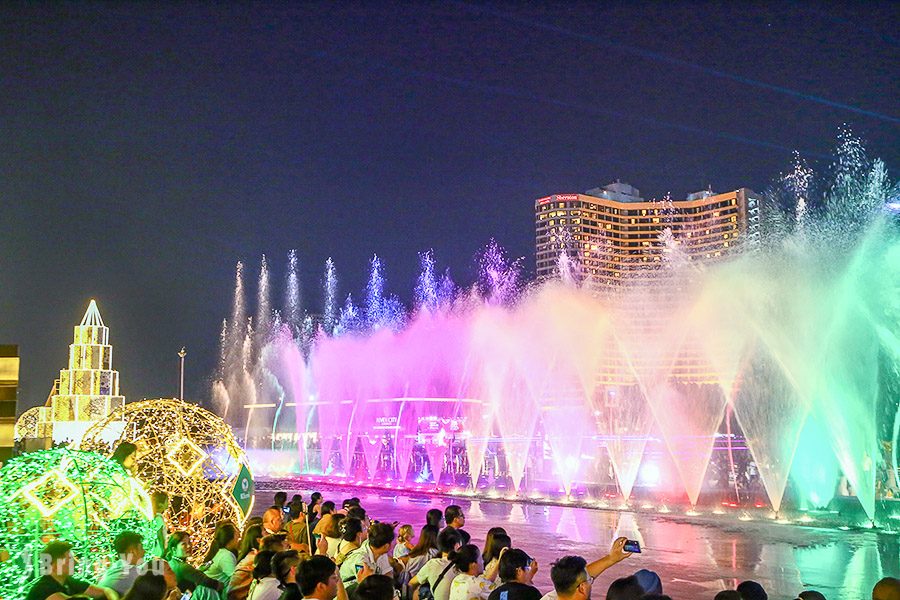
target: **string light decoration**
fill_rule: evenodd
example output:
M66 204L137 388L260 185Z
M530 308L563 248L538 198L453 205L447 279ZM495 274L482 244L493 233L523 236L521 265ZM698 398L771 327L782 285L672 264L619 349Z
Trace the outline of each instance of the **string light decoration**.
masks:
M116 558L113 543L115 536L123 530L135 531L149 541L153 535L151 523L152 511L149 496L140 482L132 477L117 463L97 453L72 450L64 447L26 453L7 462L0 470L0 544L4 554L0 567L0 596L5 600L20 600L24 597L39 566L39 553L47 542L57 539L72 543L78 577L95 582L111 560Z
M169 531L184 530L190 533L194 561L198 562L209 548L216 523L225 519L241 527L252 509L253 483L246 454L237 442L229 425L219 417L196 405L177 399L152 399L127 404L87 430L81 444L81 448L110 453L121 442L132 442L137 448L133 472L151 492L162 491L169 495L170 503L164 516Z

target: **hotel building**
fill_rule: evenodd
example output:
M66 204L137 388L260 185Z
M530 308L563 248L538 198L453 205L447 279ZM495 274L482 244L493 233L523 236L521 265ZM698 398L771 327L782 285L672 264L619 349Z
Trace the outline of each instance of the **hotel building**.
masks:
M582 193L553 195L535 200L536 256L536 272L538 280L558 276L560 255L567 254L575 279L595 289L619 285L632 274L645 271L661 263L670 239L692 260L715 261L738 249L759 242L760 196L745 188L723 193L704 191L691 194L684 200L649 201L640 197L639 190L625 183L614 183Z
M569 275L584 287L598 293L634 293L613 305L620 331L631 344L664 346L666 323L672 318L667 308L673 305L690 271L674 274L657 268L663 264L667 252L678 252L688 261L717 262L741 249L748 249L759 243L761 198L746 187L726 193L697 192L682 200L649 201L642 198L637 189L625 183L615 183L581 194L556 194L535 200L536 268L538 280L560 277L561 255L567 257ZM609 386L633 386L636 373L653 374L665 367L669 382L692 385L717 383L716 370L703 359L694 339L684 339L679 347L670 349L674 357L630 351L611 337L607 342L608 351L598 372L598 383ZM650 282L651 286L634 287L625 284Z

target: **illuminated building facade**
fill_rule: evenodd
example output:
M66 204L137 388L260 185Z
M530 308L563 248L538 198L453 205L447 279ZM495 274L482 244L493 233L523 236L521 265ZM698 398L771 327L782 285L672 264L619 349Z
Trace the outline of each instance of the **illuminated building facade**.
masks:
M5 462L11 457L14 440L14 430L17 408L17 397L19 374L19 364L18 347L14 345L0 345L0 462Z
M649 201L640 197L639 190L625 183L615 183L580 194L556 194L535 200L536 256L536 273L539 279L558 276L561 254L567 255L572 275L579 281L595 289L619 285L632 274L647 271L660 263L670 239L692 260L714 261L758 241L760 221L760 197L747 188L719 194L708 191L691 194L684 200Z
M618 316L627 339L649 342L663 338L666 318L659 307L669 311L678 289L683 289L691 271L671 272L659 269L668 252L678 252L688 261L715 262L759 244L761 198L746 187L722 194L704 191L691 194L684 200L647 201L640 196L639 190L626 183L614 183L582 194L556 194L535 200L536 254L536 273L539 280L559 277L561 265L576 282L598 293L629 294L626 301L613 304L623 313ZM703 360L694 340L684 340L673 356L648 357L648 353L626 354L611 338L607 345L610 350L598 372L598 383L609 386L630 386L635 384L635 372L656 373L665 367L669 382L681 384L716 384L716 370Z
M112 347L109 343L109 329L104 324L95 301L92 300L80 324L74 328L74 339L69 348L69 359L67 368L60 371L60 376L55 392L49 399L49 410L44 413L45 418L50 417L52 425L52 437L55 442L68 442L76 448L83 435L92 424L107 417L113 410L124 405L124 397L119 394L119 373L112 368Z

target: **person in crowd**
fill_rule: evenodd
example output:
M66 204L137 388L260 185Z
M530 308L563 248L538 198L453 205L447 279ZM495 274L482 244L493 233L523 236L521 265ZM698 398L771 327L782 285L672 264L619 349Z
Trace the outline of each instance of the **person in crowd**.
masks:
M390 549L395 537L393 527L385 523L374 523L369 529L367 537L358 549L348 555L341 565L339 573L349 592L357 585L357 567L370 569L373 574L394 576L394 569L390 559Z
M361 547L366 535L362 521L348 516L340 521L341 538L336 549L333 559L336 565L340 567L348 556Z
M331 522L334 514L335 514L335 504L331 501L323 501L320 507L320 516L313 528L313 534L324 536L326 532L332 526Z
M309 523L311 528L314 528L315 521L320 517L323 498L321 492L313 492L310 497L307 513Z
M436 600L449 600L450 588L453 579L458 573L454 568L450 558L451 554L460 548L462 537L457 529L448 527L441 531L438 537L438 548L442 555L428 561L410 581L409 586L413 593L413 600L419 600L419 586L428 585L432 597Z
M502 584L490 593L488 600L540 600L542 594L532 583L534 577L538 571L538 562L530 557L527 553L520 549L507 549L503 554L503 558L499 560L499 574Z
M373 574L366 577L356 588L354 595L354 600L395 600L395 590L392 578L386 575L381 575Z
M137 446L130 442L124 441L118 444L110 458L119 464L132 475L136 460Z
M444 517L443 513L440 509L434 508L428 510L426 514L426 522L428 525L432 525L436 527L440 530L443 527Z
M606 596L607 600L638 600L644 595L645 591L635 575L617 579L612 582L608 588Z
M301 563L297 570L296 579L300 582L285 586L285 590L281 600L300 600L304 598L308 600L347 600L347 594L333 561L325 556L316 555Z
M328 529L322 532L322 536L317 544L317 549L320 554L324 554L333 559L336 553L342 537L341 523L345 518L344 514L336 513L331 515Z
M663 588L661 580L656 572L645 569L641 569L633 574L641 586L645 594L663 594Z
M438 542L439 530L437 526L428 524L422 527L417 543L412 548L407 555L400 559L405 565L404 572L411 578L416 574L427 561L439 555Z
M627 537L620 537L613 541L610 551L608 554L586 565L587 576L591 581L605 571L614 565L632 555L624 550L624 546L627 541ZM543 596L541 600L557 600L557 594L556 587L554 584L554 589ZM552 579L552 569L551 571L551 581Z
M271 560L271 568L272 572L278 580L283 591L281 598L290 597L294 597L288 593L292 586L295 590L298 588L297 570L301 562L300 554L294 550L285 550L287 551L277 553Z
M227 585L235 571L237 563L237 554L241 540L239 531L231 522L225 521L218 524L214 533L212 543L203 561L210 564L206 570L208 576Z
M118 557L109 567L99 583L102 586L114 589L118 594L122 595L129 591L136 579L146 569L138 569L139 565L143 565L145 553L142 536L136 532L128 531L122 531L114 539L113 546Z
M275 493L273 500L273 505L283 511L284 508L287 502L287 493L283 491L279 491Z
M365 510L361 506L355 505L349 508L346 512L346 517L358 519L368 526L369 522L367 518L367 514Z
M825 596L821 593L817 591L813 590L804 590L798 594L798 600L827 600ZM739 598L738 600L743 600ZM900 600L900 598L897 599Z
M674 600L670 596L660 593L646 593L640 596L639 600Z
M168 587L165 577L161 574L148 572L137 577L128 591L127 591L122 600L177 600L180 596L180 591L176 588L173 590Z
M264 530L267 535L282 531L284 520L284 514L281 508L277 506L272 506L263 513L262 522Z
M503 528L496 527L490 529L486 536L485 548L483 554L483 560L486 572L496 569L500 553L503 549L512 547L511 540Z
M280 582L274 574L272 567L272 560L277 553L270 550L260 550L254 558L254 562L251 577L251 583L248 587L248 600L277 600L281 595Z
M397 531L397 539L393 554L394 559L399 560L408 555L414 546L413 541L414 532L412 524L403 524Z
M310 552L310 546L309 531L305 511L305 506L301 499L296 499L291 502L289 506L289 521L284 525L284 529L287 534L287 540L291 547L301 552Z
M550 573L556 597L560 600L591 600L592 578L589 573L585 559L579 556L565 556L553 563Z
M497 567L491 572L485 572L480 551L476 545L466 544L450 556L451 561L459 574L452 580L449 600L486 600L496 587ZM501 551L501 558L505 552L505 551Z
M201 571L192 566L188 561L191 551L189 534L184 531L176 531L169 536L164 557L175 573L178 587L184 591L194 591L199 587L204 587L217 593L224 589L224 583L211 578Z
M742 597L739 591L733 590L724 590L719 592L715 595L713 600L742 600Z
M263 536L261 523L246 528L243 533L237 556L237 562L234 572L226 589L226 600L246 600L253 577L255 558L259 551Z
M154 533L152 544L147 550L148 555L152 557L162 557L166 547L167 537L168 533L164 515L169 506L169 497L165 492L157 491L151 495L151 502L153 514L152 526Z
M873 588L872 593L872 600L900 600L900 579L892 577L885 577L877 582Z
M64 600L70 596L78 594L92 598L104 598L108 600L119 600L119 594L110 588L91 584L73 577L75 562L71 551L72 545L63 541L52 541L43 548L41 555L41 571L42 575L33 585L26 596L26 600Z
M741 595L743 600L768 600L768 596L762 585L755 581L749 580L740 583L736 589Z
M465 516L461 507L457 505L449 505L444 512L444 517L447 527L451 527L458 530L462 538L463 544L468 544L471 538L469 534L462 529L465 524Z

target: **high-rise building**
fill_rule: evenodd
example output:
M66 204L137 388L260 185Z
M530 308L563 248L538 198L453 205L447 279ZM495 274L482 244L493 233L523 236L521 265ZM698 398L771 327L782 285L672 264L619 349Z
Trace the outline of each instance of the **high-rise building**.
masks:
M691 194L684 200L649 201L642 198L638 190L628 184L618 182L582 193L553 195L535 200L536 256L536 275L541 279L559 275L560 256L565 256L572 277L595 288L619 285L632 274L646 271L661 262L666 251L676 247L691 260L715 261L759 241L760 197L746 187L726 193L715 193L710 190Z
M18 382L19 378L19 362L18 349L16 345L0 345L0 462L4 462L11 457L14 440L14 427L16 419Z

